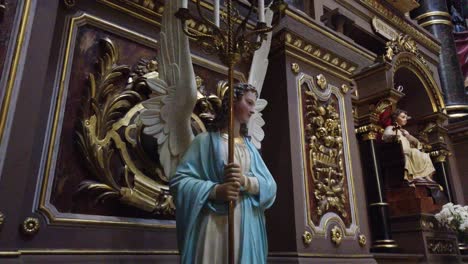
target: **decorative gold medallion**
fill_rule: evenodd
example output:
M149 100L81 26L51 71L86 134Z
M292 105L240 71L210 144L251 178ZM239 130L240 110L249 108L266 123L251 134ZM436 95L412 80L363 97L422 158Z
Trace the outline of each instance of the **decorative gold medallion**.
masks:
M293 73L297 75L300 71L300 67L298 63L292 63L291 65L291 69Z
M319 87L323 90L326 89L327 85L327 81L324 75L322 74L320 74L316 76L316 82Z
M358 241L360 246L363 247L366 245L367 241L366 236L362 234L360 236L359 234Z
M350 87L348 85L344 84L342 84L341 89L344 95L345 94L350 90Z
M39 230L40 225L39 220L38 218L33 217L29 217L25 219L22 225L22 230L25 235L32 235L36 234Z
M339 246L341 244L343 237L342 231L336 224L331 230L331 241L337 246Z
M312 241L312 234L310 232L306 231L305 231L303 235L302 234L303 242L306 246L310 244Z

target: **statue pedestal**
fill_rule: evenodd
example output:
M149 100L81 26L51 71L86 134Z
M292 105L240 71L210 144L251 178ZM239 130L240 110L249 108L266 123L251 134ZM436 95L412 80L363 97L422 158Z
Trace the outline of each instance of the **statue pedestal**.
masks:
M453 231L438 227L438 223L433 214L439 212L442 206L436 203L431 195L431 190L424 186L417 186L413 187L407 186L386 190L386 197L389 204L391 229L393 238L399 246L402 254L424 254L425 262L432 263L459 263L461 260L456 235Z
M386 191L386 196L390 211L390 216L395 217L408 215L412 215L422 213L436 213L440 211L442 207L441 205L435 203L432 197L428 188L423 186L416 186L414 187L406 186L404 187L396 188Z

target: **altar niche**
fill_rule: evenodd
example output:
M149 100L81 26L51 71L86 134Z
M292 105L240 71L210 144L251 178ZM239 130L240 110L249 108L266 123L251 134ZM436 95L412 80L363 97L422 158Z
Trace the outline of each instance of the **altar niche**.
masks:
M456 259L452 251L436 256L429 251L431 239L444 239L456 246L456 242L452 233L438 229L433 214L439 210L444 202L451 199L451 176L447 167L448 145L445 139L447 130L443 127L447 124L448 118L445 111L445 107L437 80L438 76L434 66L425 61L414 42L407 37L401 35L398 41L387 43L387 52L381 61L355 75L358 91L358 98L354 102L357 115L357 133L360 139L361 158L365 177L369 214L373 236L371 250L377 252L417 253L424 254L427 260L435 260L452 255ZM389 151L387 143L382 142L381 138L384 128L392 124L387 122L391 114L397 108L406 110L412 118L404 128L421 142L422 151L429 153L436 170L434 178L444 191L434 195L426 186L412 186L404 181L405 157L400 143L394 143L393 150Z

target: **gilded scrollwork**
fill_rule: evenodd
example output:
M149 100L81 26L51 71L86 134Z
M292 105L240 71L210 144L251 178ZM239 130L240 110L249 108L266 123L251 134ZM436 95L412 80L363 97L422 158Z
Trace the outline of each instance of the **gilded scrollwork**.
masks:
M332 209L338 211L341 216L346 218L348 215L345 208L345 204L347 199L344 189L344 183L345 179L343 155L343 146L342 131L340 121L340 116L333 100L322 104L313 92L306 91L306 114L308 122L306 128L306 140L309 147L309 160L315 187L314 194L315 198L318 202L316 209L316 213L320 216Z
M96 194L95 202L101 202L107 199L117 199L126 204L160 215L174 215L175 207L167 185L167 180L160 167L145 154L141 138L141 125L138 121L137 117L142 107L140 102L148 97L149 90L145 89L145 78L149 75L157 75L157 62L153 60L141 60L133 71L127 65L118 65L119 51L113 42L108 38L100 40L105 54L98 60L98 74L89 73L89 88L87 101L83 110L83 116L77 130L78 144L89 170L93 176L94 180L86 180L81 183L77 191L87 191Z
M402 52L408 52L413 54L429 69L427 63L421 53L420 53L416 43L411 37L407 35L399 34L397 38L387 42L386 45L386 51L384 57L387 61L391 62L396 55Z
M454 240L442 239L429 238L427 243L428 245L428 249L429 253L434 254L444 254L442 255L451 254L456 254L457 252L457 248L456 243Z

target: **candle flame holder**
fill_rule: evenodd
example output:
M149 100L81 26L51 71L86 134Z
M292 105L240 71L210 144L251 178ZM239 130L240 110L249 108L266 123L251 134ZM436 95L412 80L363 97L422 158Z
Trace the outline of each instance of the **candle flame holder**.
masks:
M228 66L237 64L243 58L248 57L261 47L262 42L266 39L267 33L272 31L279 23L280 19L284 15L287 5L283 0L273 0L269 8L279 16L270 27L264 22L257 21L256 26L250 30L247 26L254 11L254 1L248 7L247 14L243 18L234 6L234 0L229 0L225 1L226 8L225 15L220 17L220 24L216 26L215 22L209 19L202 13L201 0L196 1L198 17L195 17L187 8L181 8L176 12L175 16L182 21L183 32L189 37L195 40L203 49L207 54L217 54L223 63ZM185 22L191 19L196 20L197 18L207 25L209 29L208 33L189 30Z

